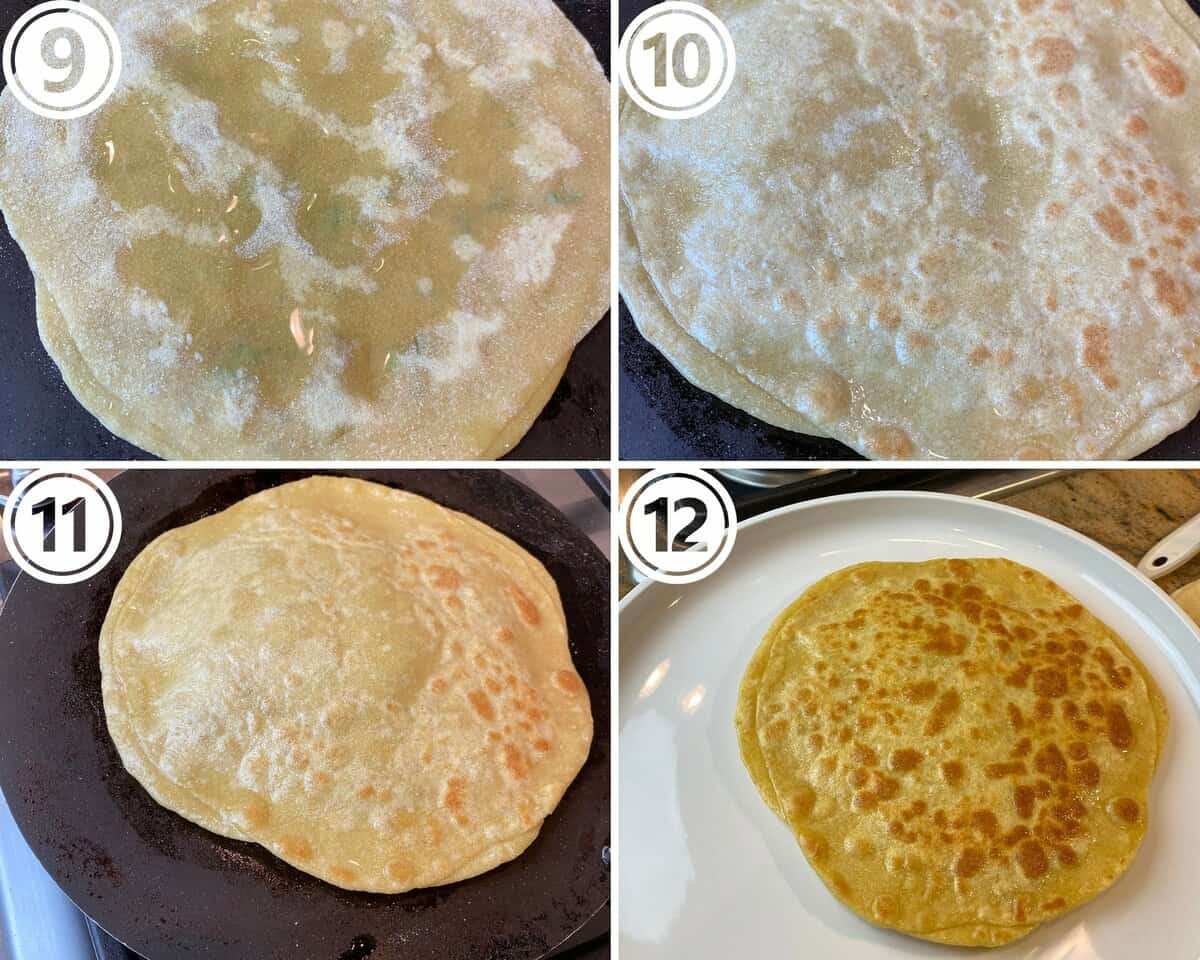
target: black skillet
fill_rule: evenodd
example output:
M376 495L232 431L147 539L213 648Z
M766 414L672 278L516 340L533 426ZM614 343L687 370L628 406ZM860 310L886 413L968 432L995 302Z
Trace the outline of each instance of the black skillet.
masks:
M638 332L623 298L619 309L619 404L620 458L630 460L670 459L689 460L859 460L862 455L834 440L806 436L766 424L689 383L669 361ZM1155 460L1200 459L1200 418L1137 458ZM623 0L619 11L622 35L634 18L658 0ZM1189 4L1200 15L1200 0L1189 0Z
M0 459L149 460L151 455L110 432L73 397L41 342L36 329L34 287L26 259L0 219L0 371ZM578 346L554 395L523 439L505 460L597 460L609 457L611 316L607 314ZM607 72L609 60L610 17L608 0L555 0L590 43ZM6 36L15 20L33 4L19 0L0 0L0 37ZM596 254L607 257L607 249Z
M608 859L610 794L609 565L597 548L554 507L519 483L494 470L322 471L363 477L422 494L483 521L511 537L544 563L558 585L568 622L572 657L590 693L595 736L588 761L533 845L516 860L479 877L448 886L389 897L343 891L296 870L255 845L221 838L158 806L124 769L105 728L100 687L96 639L115 586L132 558L159 533L222 509L259 490L306 475L295 471L130 470L111 481L125 520L121 544L110 566L88 582L63 588L19 576L0 617L0 786L23 835L48 872L80 909L116 938L150 960L212 957L231 960L532 960L546 956L606 907L609 887Z

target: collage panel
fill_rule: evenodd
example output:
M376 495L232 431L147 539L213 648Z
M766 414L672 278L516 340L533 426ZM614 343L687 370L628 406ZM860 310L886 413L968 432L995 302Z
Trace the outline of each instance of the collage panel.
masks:
M740 519L728 558L698 581L674 583L646 563L655 534L638 533L637 517L681 471L623 472L619 486L632 506L622 511L618 767L618 942L622 959L796 955L845 958L948 957L976 947L995 957L1192 958L1200 947L1200 925L1192 908L1199 829L1191 796L1200 775L1200 559L1200 472L1185 469L905 470L719 468L687 474L719 488ZM717 541L706 523L685 527L702 547ZM660 544L681 536L673 516Z
M1196 459L1200 446L1200 183L1200 3L1194 0L1099 4L1042 0L965 0L949 3L822 0L711 0L698 6L627 0L621 4L620 205L620 457L625 460L836 461L859 459L970 462ZM733 75L727 89L716 84L721 70Z
M83 583L50 583L29 575L27 563L52 565L93 538L94 497L52 522L59 541L40 554L22 532L23 516L64 495L60 469L3 472L22 566L2 555L0 749L0 871L4 956L126 960L183 957L476 957L593 960L609 956L610 652L607 478L600 471L129 469L101 472L120 523L110 561Z
M610 452L610 10L598 0L286 0L99 0L70 12L9 0L0 5L0 25L12 42L0 110L0 306L7 333L0 378L0 459L264 461L457 461L485 459L608 461Z
M0 960L725 960L729 957L939 958L979 949L1003 960L1197 960L1194 800L1200 780L1200 173L1200 0L0 0L0 650Z

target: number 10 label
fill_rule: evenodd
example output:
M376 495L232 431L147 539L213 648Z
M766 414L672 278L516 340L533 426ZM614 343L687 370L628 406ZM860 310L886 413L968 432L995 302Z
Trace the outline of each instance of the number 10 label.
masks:
M669 119L688 119L701 115L716 106L728 91L734 79L736 58L733 40L723 23L711 12L693 3L673 0L653 6L634 21L622 40L619 59L619 73L626 92L643 109L659 117Z

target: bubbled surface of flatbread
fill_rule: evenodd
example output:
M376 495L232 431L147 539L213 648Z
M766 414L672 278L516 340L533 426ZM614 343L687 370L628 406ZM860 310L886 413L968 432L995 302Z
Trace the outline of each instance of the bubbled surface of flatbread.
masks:
M628 102L621 111L621 190L642 272L623 266L622 286L644 334L701 386L775 424L783 421L744 387L746 381L816 428L874 458L1117 458L1135 455L1193 419L1200 403L1200 45L1200 21L1181 0L1119 0L1064 4L1041 0L868 0L722 0L711 5L729 27L737 46L738 72L729 95L711 112L686 122L657 119ZM675 323L669 335L655 330L666 317ZM675 340L693 341L691 360Z
M777 618L748 667L741 686L735 720L744 761L764 800L788 823L810 864L835 896L868 921L924 939L957 945L994 946L1009 942L1100 893L1123 875L1144 837L1148 819L1148 791L1169 725L1164 701L1151 675L1122 640L1053 582L1031 569L1001 558L862 564L834 573L814 585Z
M314 477L261 492L214 516L163 534L138 555L118 585L99 639L103 697L108 728L126 767L159 803L215 833L260 844L294 866L342 888L388 893L455 882L517 857L533 840L586 759L593 731L588 695L571 662L563 613L555 584L539 561L495 530L423 498L359 480Z
M124 67L115 95L95 114L67 123L39 118L6 94L0 97L0 205L38 280L38 329L71 390L110 430L169 458L456 459L499 457L518 441L545 405L575 346L608 309L609 88L591 48L551 0L184 0L97 1L119 35Z

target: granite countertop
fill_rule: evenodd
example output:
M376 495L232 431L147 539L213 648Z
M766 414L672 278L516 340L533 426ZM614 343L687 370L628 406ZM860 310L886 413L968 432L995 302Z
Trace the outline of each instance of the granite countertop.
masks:
M1037 514L1065 525L1101 543L1134 565L1161 539L1200 512L1200 471L1115 469L1111 470L1081 470L1002 499L1002 503ZM1168 594L1200 578L1200 556L1156 581Z

